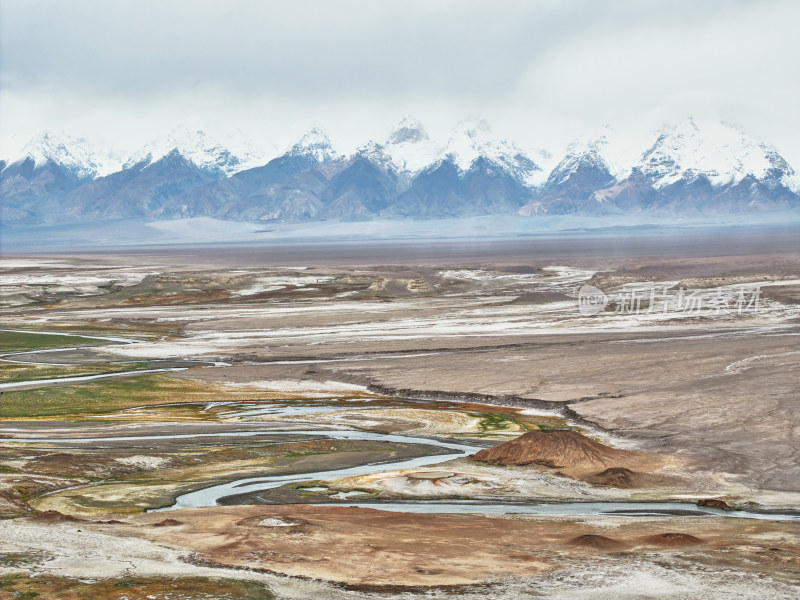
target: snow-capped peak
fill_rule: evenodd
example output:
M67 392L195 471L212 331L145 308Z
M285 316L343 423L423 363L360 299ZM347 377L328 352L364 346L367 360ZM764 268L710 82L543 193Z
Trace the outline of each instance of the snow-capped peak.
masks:
M414 118L404 117L391 130L385 142L378 142L372 141L359 148L358 152L373 161L395 171L416 174L442 158L443 147L431 140L422 124Z
M302 156L311 156L321 163L335 159L339 156L338 152L335 150L329 137L323 130L315 126L306 133L293 145L289 149L287 153L291 155Z
M215 132L215 136L219 143L229 150L238 158L240 162L236 170L236 172L266 164L268 156L276 156L278 153L278 148L272 143L268 141L260 139L258 145L247 135L238 128L226 128L225 130Z
M528 185L535 185L541 182L543 173L540 167L512 142L494 136L486 120L472 118L457 125L454 129L446 146L444 153L450 159L463 171L467 171L476 159L483 157L499 165L505 170L520 181Z
M606 160L605 156L605 152L612 136L613 132L609 127L605 126L600 128L596 128L589 131L571 141L567 148L567 154L578 155L584 155L601 160Z
M394 145L410 142L422 142L430 139L423 125L417 120L410 117L403 117L392 130L386 143Z
M569 144L562 159L553 169L548 178L548 183L556 185L564 182L573 174L581 168L592 167L614 174L617 169L611 166L608 154L609 138L612 134L610 128L604 128L590 132L575 139Z
M480 156L494 157L502 155L502 148L493 138L487 122L481 119L469 119L458 124L453 130L447 143L445 152L461 170L467 171L471 164Z
M734 184L749 175L761 180L776 179L789 184L795 177L793 170L775 150L765 144L754 139L736 127L725 123L713 122L698 124L694 119L690 118L661 133L652 147L643 154L637 166L653 183L654 187L658 189L684 179L692 180L704 176L715 186Z
M119 169L121 165L119 157L112 149L99 146L95 147L84 138L46 132L35 137L26 144L17 159L10 162L18 162L30 158L37 167L45 164L50 161L67 169L81 179L93 178L111 173Z
M163 138L152 142L136 153L124 164L126 168L143 162L152 163L175 151L199 168L208 172L228 176L245 168L249 162L249 157L241 158L232 154L230 150L201 130L180 126L172 130L168 135Z

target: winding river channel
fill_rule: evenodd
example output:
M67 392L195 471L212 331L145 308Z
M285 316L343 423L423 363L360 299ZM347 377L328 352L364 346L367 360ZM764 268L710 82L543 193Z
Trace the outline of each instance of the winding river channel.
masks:
M102 442L147 441L203 437L209 438L295 435L306 436L317 436L329 439L377 441L435 446L451 452L393 461L380 462L340 469L244 478L212 486L177 496L172 506L151 510L155 512L215 506L224 498L273 489L287 484L365 475L386 471L429 467L472 454L481 447L432 438L349 430L282 430L248 431L162 435L87 437L22 437L3 439L3 443L60 444L82 444ZM474 500L456 501L425 500L396 502L368 502L346 501L315 503L316 506L344 506L370 508L396 512L427 513L494 514L524 514L558 516L587 516L610 515L639 516L709 516L777 520L800 520L800 515L784 512L724 511L684 502L545 502L533 503Z
M3 438L1 443L38 444L88 444L101 442L150 441L205 437L211 438L265 436L307 436L341 440L361 440L434 446L448 452L407 459L371 463L354 467L301 473L244 478L204 488L177 496L172 506L152 510L159 511L216 506L223 498L278 488L287 484L365 475L387 471L428 467L473 454L483 446L465 444L450 440L344 429L292 429L230 431L206 433L128 436L46 437L26 437L22 436ZM669 515L723 517L778 520L800 520L800 514L790 511L784 512L724 511L684 502L545 502L533 503L474 500L457 501L449 500L435 500L392 502L361 502L345 500L336 502L314 503L318 506L352 506L399 512L428 513L521 514L559 516L586 516L609 515L644 516ZM154 369L0 384L0 389L34 385L41 387L67 382L85 381L103 378L182 370L177 368ZM100 340L135 343L139 340L95 337ZM243 417L260 414L264 410L255 410L238 415ZM298 412L287 406L287 414ZM47 332L25 332L32 333L51 334Z

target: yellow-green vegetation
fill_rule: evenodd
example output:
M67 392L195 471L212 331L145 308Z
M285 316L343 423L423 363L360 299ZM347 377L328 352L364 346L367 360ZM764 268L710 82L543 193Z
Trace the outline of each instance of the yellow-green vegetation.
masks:
M570 426L567 420L560 416L531 414L524 412L520 409L511 407L493 406L491 411L487 410L488 406L479 404L468 404L462 405L466 410L466 414L481 419L480 428L482 432L487 434L493 431L501 433L505 430L521 429L521 432L540 429L571 429L580 430L579 428ZM462 406L454 405L449 408L460 409Z
M200 400L193 400L194 404L177 399L175 404L116 411L113 416L114 421L132 420L137 422L148 421L216 421L230 417L237 418L233 415L224 415L233 411L257 408L273 408L277 415L282 407L309 407L310 411L324 403L324 406L339 406L349 408L371 408L386 405L403 405L398 402L377 397L358 398L353 396L347 396L343 398L319 399L303 397L302 395L271 392L258 390L258 398L253 398L254 390L238 389L227 386L219 389L215 401L223 400L230 403L209 407Z
M0 418L71 416L108 413L117 410L138 406L180 402L216 401L226 399L253 398L253 392L241 393L203 382L172 378L154 374L132 376L33 389L5 391L0 398Z
M480 433L489 433L512 429L519 427L524 431L530 429L509 413L467 413L480 419L479 429Z
M0 382L34 381L43 379L84 376L146 369L149 364L145 362L113 363L105 362L71 366L44 365L21 363L0 363Z
M155 288L140 284L105 294L75 297L64 297L56 301L59 308L84 308L93 307L100 308L150 306L155 305L186 304L227 300L230 296L230 291L218 285L214 287L200 287L190 284L185 286L179 285L171 285L161 288Z
M63 417L104 414L135 407L163 404L232 401L278 401L285 404L294 400L306 400L302 393L294 394L226 385L182 378L175 378L158 374L133 375L129 377L121 377L32 389L6 391L0 395L0 418ZM137 413L134 417L137 421L151 417L156 421L164 416ZM197 418L204 420L214 416L210 414L203 415L193 411ZM338 393L341 398L347 395Z
M76 335L61 335L32 333L21 331L0 331L0 352L8 352L47 349L79 345L94 344L101 343L101 340L97 340Z
M194 600L203 599L226 600L270 600L274 598L273 594L263 583L194 577L190 578L140 578L106 579L97 581L62 578L51 576L31 576L19 574L0 577L0 600L50 599L55 598L62 600L118 600L122 598L129 600Z
M520 413L514 409L507 409L496 412L467 412L471 416L480 419L477 432L467 437L490 437L505 433L520 434L527 431L547 429L580 429L569 426L567 420L561 417L545 415L533 415Z
M165 335L170 337L178 334L183 326L183 322L128 320L123 316L112 320L96 322L90 321L69 322L55 321L48 322L46 326L48 331L71 334L78 336L85 335L110 336L115 337L137 339L158 339ZM2 327L13 327L7 322ZM103 340L92 340L98 342Z

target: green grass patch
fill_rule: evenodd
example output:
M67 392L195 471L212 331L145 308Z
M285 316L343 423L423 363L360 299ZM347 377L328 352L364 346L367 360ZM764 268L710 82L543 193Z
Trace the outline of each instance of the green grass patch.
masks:
M96 581L84 581L73 579L41 575L34 578L24 574L0 576L0 588L2 597L18 599L35 598L62 598L66 600L118 600L122 598L129 600L197 600L201 599L230 600L272 600L275 596L267 587L260 583L225 579L215 579L198 577L115 579L103 579Z
M529 430L534 430L571 429L580 432L580 428L570 426L567 420L560 416L548 415L534 415L526 414L524 415L518 415L517 419L523 427Z
M75 335L61 335L30 333L22 331L0 331L0 352L8 352L47 349L89 344L97 344L102 341Z
M325 451L290 451L284 454L284 458L297 458L307 456L323 454L329 453Z
M166 377L154 374L117 378L25 390L10 390L0 394L0 418L39 417L91 414L99 414L132 407L165 403L220 400L220 394L204 383Z
M508 429L509 426L516 425L524 426L515 419L510 414L492 413L469 413L471 416L480 418L479 428L481 433L487 433L493 431Z
M41 365L34 365L22 363L0 363L0 383L32 381L55 378L86 376L109 373L124 372L145 369L149 366L147 362L113 363L104 362L73 366Z

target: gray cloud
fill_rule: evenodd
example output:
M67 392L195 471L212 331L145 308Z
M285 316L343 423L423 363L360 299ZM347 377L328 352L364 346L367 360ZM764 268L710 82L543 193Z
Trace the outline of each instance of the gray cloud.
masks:
M588 124L608 122L637 132L692 112L713 112L741 123L800 160L795 136L800 89L793 71L800 44L794 30L800 19L800 4L795 2L643 1L547 1L533 2L417 1L377 2L364 0L268 2L252 1L87 1L2 0L0 126L5 134L23 134L38 128L70 128L105 134L123 145L137 143L178 119L208 121L211 127L239 126L281 146L315 120L350 141L367 137L409 111L436 127L446 128L470 112L484 114L502 134L524 136L533 145L545 145L575 134Z

